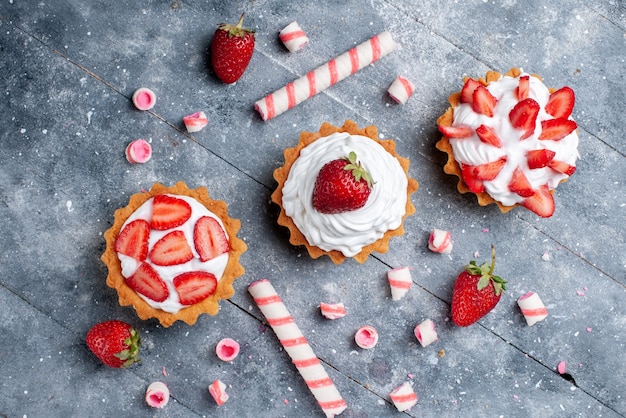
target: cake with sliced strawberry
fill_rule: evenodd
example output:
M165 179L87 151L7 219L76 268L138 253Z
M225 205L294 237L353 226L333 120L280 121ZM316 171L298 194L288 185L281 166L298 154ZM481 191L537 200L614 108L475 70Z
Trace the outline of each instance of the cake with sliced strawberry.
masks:
M555 211L554 192L559 184L569 178L576 171L576 162L579 157L577 125L572 116L575 99L574 91L568 86L559 89L547 88L539 76L525 73L520 69L514 68L504 75L493 71L487 73L485 79L466 78L461 91L449 96L450 107L438 120L439 131L445 136L435 146L449 155L444 172L459 176L458 189L461 193L471 192L476 194L480 205L497 204L502 212L507 212L516 206L522 206L542 217L551 217Z
M195 323L200 314L217 315L219 308L219 300L231 297L234 293L233 281L245 272L238 259L247 248L246 244L236 236L241 221L228 217L226 202L211 199L206 188L189 189L182 181L171 187L157 183L147 192L132 195L127 206L116 211L114 224L104 235L107 246L102 258L108 269L107 285L117 290L120 304L124 306L133 306L141 319L156 318L166 328L179 319L191 325Z
M313 259L327 254L336 265L351 257L362 264L373 251L383 253L388 251L390 237L404 235L403 223L405 218L416 211L409 196L418 189L418 182L408 176L409 160L397 155L394 140L379 140L377 127L371 126L359 128L355 122L348 120L340 128L325 122L318 132L302 132L297 145L284 151L285 164L273 172L278 185L272 196L272 201L280 206L279 224L288 228L290 232L290 243L297 246L305 246Z

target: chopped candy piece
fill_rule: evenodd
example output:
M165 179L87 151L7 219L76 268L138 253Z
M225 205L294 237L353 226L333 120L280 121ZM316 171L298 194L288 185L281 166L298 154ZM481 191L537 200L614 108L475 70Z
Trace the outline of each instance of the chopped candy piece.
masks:
M208 390L214 399L218 406L223 405L229 399L229 395L225 391L226 385L218 379L214 381L208 388Z
M205 113L201 111L183 117L183 122L185 126L188 133L193 133L201 131L208 123L208 120Z
M221 360L226 362L231 361L235 359L239 353L240 349L240 345L234 340L230 338L225 338L220 340L216 346L216 351L217 357Z
M433 229L430 234L428 243L428 247L431 251L446 254L450 254L452 250L453 245L451 239L451 232L437 229Z
M150 144L146 141L142 139L138 139L133 141L126 147L125 154L128 161L132 164L140 164L145 163L150 160L152 152Z
M332 304L320 302L320 308L321 314L328 319L332 320L340 318L346 316L346 311L343 303L338 303Z
M412 280L409 266L400 268L396 268L388 271L387 275L391 290L392 300L397 301L406 295L410 288L412 284Z
M402 104L406 103L413 93L415 88L412 82L406 78L402 76L397 76L396 78L390 86L387 91L389 95L392 99L398 103Z
M436 341L438 339L434 323L431 319L426 319L415 327L414 333L421 346L425 347Z
M154 107L156 101L156 97L155 93L151 90L147 88L138 88L133 94L132 99L133 103L138 110L148 110Z
M405 411L413 407L417 402L418 398L409 382L405 382L391 392L390 397L396 408L400 411Z
M525 318L528 325L531 326L540 321L548 317L548 312L545 306L539 296L534 292L530 291L525 294L519 298L517 302L520 309Z
M170 397L170 393L168 387L164 383L156 381L150 384L146 392L145 399L148 405L154 408L162 408L166 406L168 402Z
M378 341L378 332L374 327L370 326L363 326L356 331L355 337L355 341L358 346L364 349L370 349L374 348Z
M557 370L559 374L565 374L566 372L566 363L565 361L561 361L557 366Z
M309 39L306 34L301 28L297 22L293 21L283 29L279 33L279 37L285 46L290 52L294 52L298 51L302 49L309 43Z

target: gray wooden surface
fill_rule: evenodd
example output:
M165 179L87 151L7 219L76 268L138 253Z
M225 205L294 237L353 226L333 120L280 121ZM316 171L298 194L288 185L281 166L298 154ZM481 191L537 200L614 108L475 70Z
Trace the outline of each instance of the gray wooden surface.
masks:
M411 380L420 399L408 416L472 417L617 417L626 415L626 210L624 116L626 41L626 6L622 0L492 1L269 1L36 1L4 0L0 3L0 194L0 417L133 416L297 417L324 416L246 290L257 278L270 278L349 405L345 417L400 416L388 399L392 388ZM462 76L480 77L488 70L507 71L511 66L542 75L548 87L570 86L578 93L574 115L579 127L581 157L576 174L556 191L556 215L546 220L520 208L505 215L455 191L456 180L442 173L445 157L433 146L439 138L435 120L447 108L447 96L461 87ZM129 196L158 182L173 184L180 179L195 187L206 185L212 197L228 201L230 215L243 221L240 236L250 247L241 260L247 272L235 282L236 293L216 317L202 316L194 327L178 323L166 330L153 321L140 321L132 309L119 307L116 294L105 285L106 269L98 259L104 249L103 232L111 225L114 209L126 205ZM271 172L283 163L282 149L295 145L300 131L316 131L324 120L339 126L346 119L378 127L382 137L396 139L398 152L411 160L410 175L421 183L412 200L418 212L406 220L404 237L392 239L389 253L372 255L363 266L351 260L336 266L326 257L313 261L303 249L289 246L287 232L276 224L278 209L268 200L275 186ZM401 47L388 56L275 119L264 123L252 108L253 102L385 29L390 31ZM510 282L508 291L494 311L470 328L457 328L448 320L451 289L457 273L478 251L482 262L493 242L498 252L498 272ZM233 21L244 11L258 38L253 59L243 78L234 85L222 85L211 72L206 49L218 22ZM86 348L83 337L94 322L117 318L141 327L144 339L142 364L124 372L103 367ZM549 319L527 328L515 300L529 289L538 292L550 311ZM393 303L385 276L389 267L412 266L414 286L404 299ZM312 41L304 50L290 55L277 38L278 31L296 19ZM154 380L166 381L174 397L163 411L150 409L143 400L146 387ZM417 91L405 106L392 103L385 91L398 73L414 81ZM152 141L153 160L133 167L124 159L125 144L139 137ZM454 249L450 257L427 250L428 233L434 227L453 231ZM413 337L413 327L427 317L436 322L440 341L423 349ZM237 339L243 350L233 363L223 363L214 356L214 346L223 336ZM368 323L379 329L380 341L372 351L358 349L353 342L354 330ZM129 97L142 85L157 92L157 104L151 112L135 111ZM201 133L186 135L181 117L203 109L211 122ZM323 320L317 307L320 301L343 301L349 314L338 321ZM217 377L227 384L230 401L218 408L205 388ZM558 362L565 360L572 382L555 372Z

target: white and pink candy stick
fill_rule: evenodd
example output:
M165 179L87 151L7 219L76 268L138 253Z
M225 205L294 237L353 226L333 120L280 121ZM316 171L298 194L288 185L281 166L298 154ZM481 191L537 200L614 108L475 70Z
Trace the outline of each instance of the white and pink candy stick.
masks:
M320 302L320 308L321 314L328 319L332 320L344 317L347 313L343 303L328 303Z
M409 290L412 284L412 280L410 271L410 267L400 267L388 271L387 275L391 290L392 300L397 301L404 297Z
M406 78L402 76L397 76L397 77L388 89L388 93L391 98L398 103L402 104L406 103L413 93L415 88L412 82Z
M390 397L396 408L400 411L405 411L409 409L414 406L418 402L418 398L409 382L405 382L391 392Z
M287 49L291 52L296 52L302 49L309 43L309 39L306 34L301 28L297 22L293 21L283 29L279 33L279 37Z
M438 337L435 328L434 322L430 319L426 319L415 327L414 333L418 341L422 347L425 347L436 341L437 341Z
M261 279L251 284L248 289L254 300L278 338L302 377L327 417L333 417L341 413L347 408L347 404L338 391L304 336L269 280Z
M430 234L428 243L428 247L431 251L446 254L450 254L452 250L451 232L437 229L433 229Z
M528 326L530 326L548 317L548 312L540 297L534 292L530 291L520 297L517 302L519 307L527 322Z
M304 101L390 53L397 47L389 32L385 31L377 35L317 68L280 89L255 102L255 108L264 121L269 120Z

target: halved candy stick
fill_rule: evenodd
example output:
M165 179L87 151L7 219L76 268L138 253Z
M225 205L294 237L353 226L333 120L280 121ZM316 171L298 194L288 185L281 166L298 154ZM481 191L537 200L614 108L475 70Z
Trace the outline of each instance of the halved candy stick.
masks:
M421 346L425 347L438 340L437 334L435 330L435 326L433 321L428 318L414 328L414 333Z
M387 275L391 290L392 300L395 301L399 300L406 295L410 288L412 284L412 280L410 271L410 267L400 267L388 271Z
M133 141L126 147L125 154L128 161L132 164L145 163L150 160L152 151L151 146L148 142L142 139L138 139Z
M343 317L347 314L343 303L339 303L331 304L320 302L320 308L321 314L328 319L334 320Z
M367 325L359 328L355 334L355 341L358 346L364 349L370 349L374 348L378 341L378 332L374 327Z
M450 254L452 250L451 232L437 229L433 229L430 234L429 238L428 247L431 251L446 254Z
M248 289L258 307L264 315L268 323L272 328L302 377L327 417L333 417L344 411L348 406L339 393L331 379L320 362L269 280L261 279L251 284Z
M231 361L235 359L239 353L240 349L240 345L234 340L230 338L224 338L217 343L216 348L216 354L219 359L226 362Z
M162 408L166 406L169 400L170 394L168 387L164 383L156 381L150 384L146 392L145 400L148 405L155 408Z
M283 29L279 33L279 37L287 49L291 52L295 52L300 50L304 48L308 43L309 39L305 33L300 27L298 23L295 21L288 25Z
M208 390L214 399L218 406L223 405L229 399L229 395L225 391L226 385L218 379L212 382L212 383L208 388Z
M548 312L540 297L534 292L530 291L519 298L517 302L519 307L527 322L528 326L532 326L537 322L547 318Z
M390 397L396 408L400 411L404 411L409 409L414 406L418 402L418 398L409 382L405 382L391 392Z
M406 78L402 76L397 76L397 77L388 89L388 93L391 98L395 101L401 104L406 103L413 93L415 88L412 82Z
M280 89L255 102L255 108L264 121L271 119L351 75L388 54L395 49L396 45L389 32L385 31L377 35L317 68Z
M133 103L138 110L148 110L155 106L156 100L156 96L154 92L148 88L143 87L136 90L133 94L132 99Z
M208 120L205 113L201 111L188 115L183 117L183 122L185 126L188 133L193 133L198 132L204 128L208 124Z

